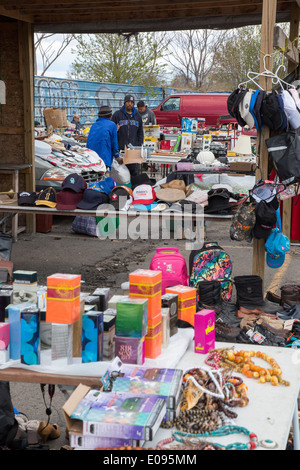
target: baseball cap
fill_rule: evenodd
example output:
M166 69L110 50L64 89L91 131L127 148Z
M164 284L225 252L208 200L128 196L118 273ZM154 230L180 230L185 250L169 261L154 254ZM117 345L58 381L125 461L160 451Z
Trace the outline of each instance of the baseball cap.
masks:
M255 225L253 229L253 236L258 239L267 239L271 233L273 227L276 223L277 219L276 214L276 210L272 204L268 204L266 201L262 200L256 205L255 211L256 215L256 221Z
M90 210L97 209L97 208L100 204L107 203L108 201L108 196L106 193L98 191L93 189L88 188L84 191L82 199L77 205L77 208L80 209Z
M106 180L95 182L89 183L88 188L88 189L92 189L96 191L105 192L103 193L109 194L116 185L116 184L115 180L111 177L108 177L104 179Z
M27 191L22 191L18 193L18 205L25 206L30 206L35 204L36 198L36 194L35 192Z
M57 202L56 209L59 210L72 210L76 209L78 203L82 200L83 196L83 192L76 192L72 190L67 188L68 189L64 189L57 194Z
M250 106L251 100L253 93L253 91L248 90L244 96L242 100L239 105L239 111L242 118L246 123L249 127L251 129L253 128L255 124L254 119L250 111Z
M68 175L62 183L62 189L70 189L77 193L82 192L87 188L87 184L83 177L80 175L76 173L71 173L73 174Z
M133 204L152 204L156 198L156 194L155 191L151 185L147 184L143 184L138 186L133 190Z
M135 101L134 96L130 94L129 94L127 95L126 95L124 99L124 103L126 103L128 101L132 101L134 103Z
M117 210L121 210L127 207L132 202L133 198L133 194L131 188L129 188L125 186L118 186L113 189L109 195L109 203Z
M285 254L290 250L290 245L289 238L282 233L280 231L277 227L276 229L273 229L265 244L265 247L267 252L266 261L268 266L272 268L278 268L282 266L285 260Z
M39 193L37 199L35 203L37 205L47 206L51 208L55 208L57 204L57 198L56 191L53 187L49 187Z

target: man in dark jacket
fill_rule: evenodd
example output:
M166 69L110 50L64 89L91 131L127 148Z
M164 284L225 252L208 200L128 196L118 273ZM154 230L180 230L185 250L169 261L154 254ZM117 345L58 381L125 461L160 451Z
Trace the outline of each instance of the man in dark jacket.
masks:
M111 120L117 124L119 149L123 150L131 144L133 146L138 147L143 145L144 138L142 118L134 106L134 97L131 95L126 95L124 99L124 104L122 108L114 113ZM131 175L136 174L140 172L140 164L130 164L127 165Z
M112 109L107 106L102 106L99 110L97 120L90 129L87 141L87 148L95 151L104 162L107 167L111 168L114 157L121 164L122 160L119 156L119 152L117 134L117 127L115 123L111 121Z
M137 107L138 111L142 118L143 124L144 125L155 125L156 123L156 118L154 112L147 107L144 101L140 101L137 103Z

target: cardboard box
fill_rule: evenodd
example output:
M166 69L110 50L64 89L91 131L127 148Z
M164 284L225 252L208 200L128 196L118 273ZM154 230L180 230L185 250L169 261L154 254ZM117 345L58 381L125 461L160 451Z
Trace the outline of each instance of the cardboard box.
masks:
M47 277L47 300L46 321L52 323L58 323L71 324L79 320L80 314L80 301L81 279L80 275L63 274L59 273Z
M83 314L82 319L82 363L94 362L103 361L103 331L104 327L103 320L103 312L91 311L91 312Z
M30 308L26 308L21 311L21 323L20 338L21 336L20 355L21 363L29 365L33 365L40 364L40 314L39 310L35 306Z
M195 319L194 330L195 334L194 345L194 349L195 353L208 354L209 350L214 349L215 345L215 312L212 310L204 309L195 313Z
M142 150L140 149L128 149L125 145L125 152L123 157L123 161L125 165L128 164L137 163L141 164L145 161L144 160L142 156Z
M197 291L196 288L191 287L187 286L180 285L166 288L166 294L169 293L178 294L178 319L185 321L189 323L194 326L194 316L196 312L196 295Z
M117 302L116 327L116 336L126 336L130 337L141 338L145 336L147 332L148 310L148 299L137 298L133 299L128 299L128 301Z
M255 171L256 165L255 163L249 162L235 161L237 162L230 162L230 169L231 171L244 172L251 172Z
M115 336L115 355L119 357L123 363L128 364L136 364L141 365L144 363L145 355L145 338L137 338L123 337Z
M54 128L67 127L67 119L66 110L55 107L51 107L53 108L45 108L43 111L44 116L46 124L46 126L48 126L52 125Z
M137 270L129 274L129 298L148 298L148 319L156 317L161 311L161 297L162 279L162 275L161 271L148 270L144 269L137 269Z

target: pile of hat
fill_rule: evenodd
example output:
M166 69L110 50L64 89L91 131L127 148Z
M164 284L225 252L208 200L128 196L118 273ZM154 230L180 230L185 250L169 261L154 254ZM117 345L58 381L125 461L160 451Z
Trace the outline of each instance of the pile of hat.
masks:
M296 130L300 125L300 102L298 93L294 87L287 90L273 90L269 93L263 90L251 90L240 87L232 92L228 98L227 103L227 107L229 114L237 120L241 127L249 126L250 130L255 127L259 131L265 124L272 130L285 130L288 124Z

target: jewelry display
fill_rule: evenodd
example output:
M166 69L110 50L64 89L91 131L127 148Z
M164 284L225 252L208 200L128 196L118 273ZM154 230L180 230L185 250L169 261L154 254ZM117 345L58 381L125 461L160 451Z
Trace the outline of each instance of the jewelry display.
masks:
M266 353L251 351L235 351L232 349L218 349L211 351L208 357L208 362L214 361L214 366L221 367L226 370L228 368L244 375L249 378L257 379L259 383L266 383L268 382L275 386L281 384L288 387L290 383L282 378L282 371L276 360ZM255 357L265 361L272 367L270 368L265 368L257 365L252 361ZM216 364L217 360L219 364Z

